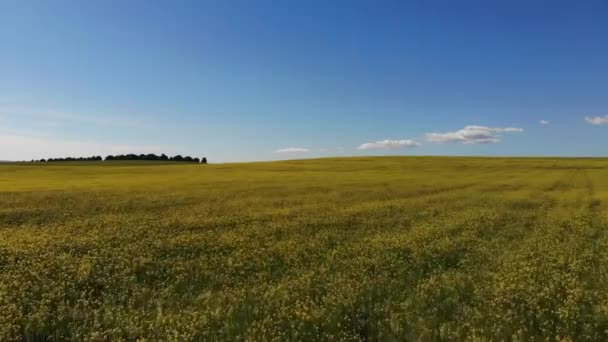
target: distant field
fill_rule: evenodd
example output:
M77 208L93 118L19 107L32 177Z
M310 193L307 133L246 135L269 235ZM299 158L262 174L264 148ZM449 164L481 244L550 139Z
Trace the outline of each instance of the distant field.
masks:
M540 339L607 340L608 334L608 159L376 157L214 165L129 163L0 164L0 341L27 338L111 339L264 340L526 340Z

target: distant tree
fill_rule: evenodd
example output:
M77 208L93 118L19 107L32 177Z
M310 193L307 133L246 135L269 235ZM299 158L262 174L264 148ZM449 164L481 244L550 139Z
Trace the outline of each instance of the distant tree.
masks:
M207 158L205 157L203 157L201 161L202 164L207 164Z
M176 155L172 157L168 157L165 153L158 156L155 154L128 154L124 155L108 155L104 158L100 156L78 157L52 158L36 160L31 160L31 162L53 162L76 161L100 161L104 160L108 161L131 160L146 160L153 161L160 160L164 161L187 162L193 162L197 163L202 162L206 163L206 159L204 157L202 161L198 158L193 158L190 156L186 156Z

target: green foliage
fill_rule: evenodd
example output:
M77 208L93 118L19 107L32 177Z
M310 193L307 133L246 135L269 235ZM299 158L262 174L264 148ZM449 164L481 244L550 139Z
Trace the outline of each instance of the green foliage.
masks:
M608 161L603 159L463 158L386 157L306 160L265 163L199 165L138 162L0 165L0 340L70 339L233 340L424 340L608 340L608 235Z

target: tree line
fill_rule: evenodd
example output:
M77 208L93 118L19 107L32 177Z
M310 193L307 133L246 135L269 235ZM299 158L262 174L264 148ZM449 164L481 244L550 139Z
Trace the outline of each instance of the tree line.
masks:
M110 155L105 158L106 161L117 160L138 160L161 161L173 161L180 162L207 163L206 156L201 159L196 157L186 156L177 155L170 157L164 154L158 156L154 154L142 154L138 155L132 154L125 155L118 155L114 156Z
M105 157L105 159L100 156L83 157L73 158L75 157L59 158L52 158L36 160L32 160L31 162L55 162L78 161L132 161L136 160L155 161L171 161L178 162L201 163L206 164L207 160L206 157L200 158L196 157L176 155L170 157L164 154L159 155L151 154L128 154L124 155L109 155Z
M32 162L53 162L74 161L101 161L104 159L100 156L94 156L90 157L77 157L57 158L52 158L36 160L32 160Z

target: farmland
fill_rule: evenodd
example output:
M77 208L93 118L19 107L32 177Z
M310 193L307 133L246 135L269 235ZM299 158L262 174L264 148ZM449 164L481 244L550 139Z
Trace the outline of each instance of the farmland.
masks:
M608 159L391 157L304 160L260 163L204 165L145 162L100 162L52 164L0 164L0 340L48 338L62 339L265 340L518 340L551 339L604 340L608 338Z

